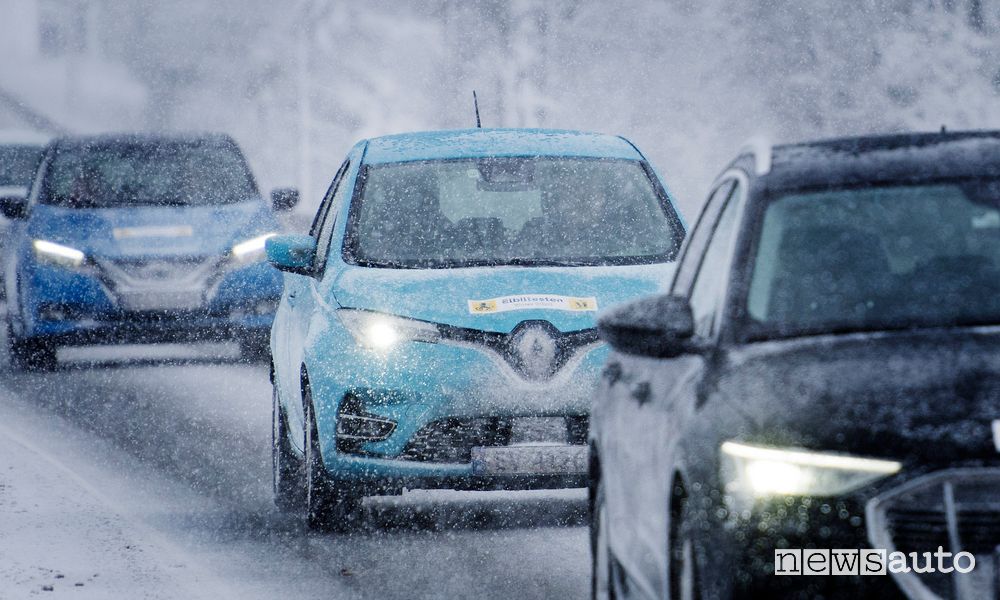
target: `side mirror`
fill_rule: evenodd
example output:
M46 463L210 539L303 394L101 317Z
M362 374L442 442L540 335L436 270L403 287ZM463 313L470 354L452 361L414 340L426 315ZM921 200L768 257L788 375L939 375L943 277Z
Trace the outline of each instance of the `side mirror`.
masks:
M615 349L624 353L649 357L666 358L680 355L693 350L689 342L694 334L694 320L688 298L671 295L658 295L640 299L613 309L600 318L598 324L599 335Z
M271 195L272 209L277 212L282 212L290 210L298 204L299 200L299 193L297 188L277 188L271 191Z
M311 274L317 249L316 239L308 235L292 234L274 236L265 241L265 250L268 261L275 267L283 271L307 275Z
M9 219L20 219L25 217L27 213L27 199L22 195L7 195L0 198L0 214Z

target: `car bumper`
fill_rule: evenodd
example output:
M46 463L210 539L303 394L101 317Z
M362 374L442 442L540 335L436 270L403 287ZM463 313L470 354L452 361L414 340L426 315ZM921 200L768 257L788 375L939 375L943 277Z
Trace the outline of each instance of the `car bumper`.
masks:
M1000 467L974 464L897 477L883 482L868 494L831 499L801 498L771 502L729 523L728 532L733 547L741 549L734 572L737 596L857 598L861 597L934 599L952 597L958 589L979 591L963 597L993 597L998 590L997 583L1000 570L1000 510L995 500L1000 494ZM975 557L976 567L971 573L890 573L879 575L814 577L805 575L774 575L774 551L779 548L876 549L920 556L918 564L924 566L925 552L968 552Z
M586 483L585 468L548 473L485 473L472 465L471 448L507 447L513 444L538 442L583 448L586 440L590 403L607 350L601 343L582 348L554 377L542 382L529 382L508 371L493 355L475 347L413 342L401 345L385 356L358 347L347 332L335 327L314 335L321 341L312 357L307 356L321 448L327 469L334 477L380 488L516 489L582 487ZM371 442L349 439L351 419L359 415L391 423L391 433ZM557 437L549 439L519 439L517 432L523 422L535 420L552 427ZM336 357L336 368L323 368L327 357ZM564 437L559 438L559 422L564 425Z
M262 263L224 272L211 288L199 292L194 302L179 307L170 303L178 295L170 290L147 292L152 307L126 305L123 297L93 273L34 264L22 274L21 305L13 322L17 333L23 337L43 337L62 344L76 344L126 342L164 342L226 339L238 335L265 335L272 323L282 284L280 275L268 265ZM155 306L159 298L165 298L162 308Z

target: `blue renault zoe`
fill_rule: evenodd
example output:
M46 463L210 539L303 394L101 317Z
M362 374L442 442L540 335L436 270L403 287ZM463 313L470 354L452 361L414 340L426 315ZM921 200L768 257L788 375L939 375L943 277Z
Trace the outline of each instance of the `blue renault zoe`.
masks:
M251 358L266 354L269 330L281 291L281 276L265 262L264 241L279 231L273 208L288 209L298 197L293 189L275 190L271 206L264 202L240 149L230 137L219 135L180 136L130 135L59 138L47 146L27 198L11 196L0 199L0 208L11 221L5 252L5 283L8 302L7 324L11 363L17 369L53 367L59 345L234 339Z
M597 335L594 316L603 308L659 290L668 282L685 229L668 193L643 155L624 138L568 131L476 129L389 136L362 141L353 148L335 176L308 235L277 236L266 241L268 260L285 273L284 291L270 336L273 361L273 474L277 505L300 511L312 526L341 527L357 520L362 496L399 493L404 488L502 489L584 486L587 469L586 440L590 402L607 350Z

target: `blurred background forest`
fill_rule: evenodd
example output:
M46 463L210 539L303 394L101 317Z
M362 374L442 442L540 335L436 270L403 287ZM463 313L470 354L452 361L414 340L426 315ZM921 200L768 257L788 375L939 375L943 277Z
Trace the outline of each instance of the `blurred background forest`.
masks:
M274 2L266 0L0 0L0 129L36 128L72 132L140 130L219 130L231 133L244 147L264 187L291 184L303 189L302 213L311 213L345 152L358 138L417 129L473 126L471 90L478 90L484 126L577 128L624 134L645 150L671 186L690 219L711 179L747 136L763 133L778 141L846 134L916 129L1000 127L1000 0L761 0L653 0L629 2L569 0L427 0L422 2L305 0Z

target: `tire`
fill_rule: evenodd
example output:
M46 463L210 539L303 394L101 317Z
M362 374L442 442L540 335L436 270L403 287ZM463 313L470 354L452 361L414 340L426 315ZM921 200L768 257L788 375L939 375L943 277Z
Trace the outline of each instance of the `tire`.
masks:
M694 530L688 501L682 485L675 485L670 509L669 570L669 599L674 600L699 600L701 596L694 550Z
M293 511L304 502L303 471L303 459L296 455L289 440L289 435L287 416L279 400L277 385L274 384L272 394L273 405L272 416L272 476L274 500L276 506L283 511Z
M9 323L7 327L10 368L16 371L44 371L56 369L57 364L57 347L49 341L41 339L20 339L14 333Z
M591 596L592 600L614 600L618 596L615 592L612 575L613 571L611 557L607 539L608 521L606 511L604 485L602 480L598 479L593 492L590 504L590 536L592 567L592 574Z
M306 524L309 529L341 532L350 530L360 525L362 513L362 495L347 482L333 479L326 469L321 454L310 386L306 380L303 387L304 441L305 456L304 461L304 487L305 497L303 502Z

